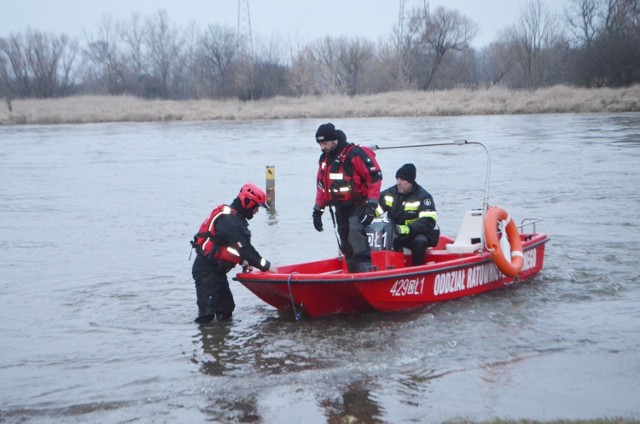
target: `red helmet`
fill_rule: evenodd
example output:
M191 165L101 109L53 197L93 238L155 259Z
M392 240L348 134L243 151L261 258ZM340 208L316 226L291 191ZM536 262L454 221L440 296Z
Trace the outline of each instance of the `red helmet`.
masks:
M241 188L238 197L243 208L248 209L253 209L256 205L264 207L266 209L270 209L266 203L266 196L264 192L259 188L255 185L250 183L245 183Z

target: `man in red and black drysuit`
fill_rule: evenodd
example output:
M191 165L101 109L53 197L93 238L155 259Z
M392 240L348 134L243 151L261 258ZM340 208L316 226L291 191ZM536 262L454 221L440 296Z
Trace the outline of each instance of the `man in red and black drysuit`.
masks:
M381 170L375 158L375 153L369 148L348 143L346 135L341 130L337 130L332 123L320 125L316 133L316 139L322 151L319 161L319 167L317 175L317 194L312 216L315 230L323 231L322 216L325 207L333 205L336 211L336 218L341 250L346 260L349 272L367 272L371 270L371 262L370 247L365 229L374 219L380 193L382 177Z
M192 275L195 282L197 301L199 312L195 322L206 323L215 318L222 319L230 319L235 305L226 274L239 263L246 267L255 267L263 271L269 270L271 266L270 262L261 256L251 244L251 233L248 228L248 222L259 210L261 206L268 209L265 193L255 185L248 183L243 185L238 195L229 206L221 205L215 208L202 224L192 243L197 253L192 269Z

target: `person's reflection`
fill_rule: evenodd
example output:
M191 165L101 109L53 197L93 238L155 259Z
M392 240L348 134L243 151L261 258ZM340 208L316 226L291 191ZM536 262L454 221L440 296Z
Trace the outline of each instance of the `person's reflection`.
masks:
M234 368L233 364L238 363L229 357L234 355L234 350L228 343L232 322L214 321L212 323L199 325L199 333L194 336L200 338L195 343L202 344L203 355L194 355L194 362L200 363L200 372L207 375L216 376L222 376L228 371Z
M232 334L233 321L213 321L209 323L199 325L199 332L194 336L197 352L201 343L202 353L194 353L193 362L200 365L199 371L210 376L223 376L239 368L242 361L239 347L234 344L234 338ZM204 411L214 422L260 422L261 418L259 414L255 395L246 393L225 393L222 397L212 396L209 404Z
M382 413L380 405L373 399L369 390L363 387L363 382L352 382L346 389L342 395L342 399L326 399L321 402L321 406L327 411L327 422L331 424L335 424L348 422L353 423L380 423L384 422L381 418Z

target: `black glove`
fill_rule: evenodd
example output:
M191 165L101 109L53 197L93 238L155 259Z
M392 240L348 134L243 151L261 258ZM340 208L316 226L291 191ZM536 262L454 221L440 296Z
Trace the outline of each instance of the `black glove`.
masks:
M398 236L393 239L392 245L392 249L395 251L402 251L403 249L405 240L407 240L408 236Z
M373 201L374 200L369 200L365 205L359 217L361 224L366 227L371 224L376 215L377 202Z
M315 228L318 232L322 232L323 230L322 217L323 211L324 210L317 206L314 206L312 215L313 219L313 224Z

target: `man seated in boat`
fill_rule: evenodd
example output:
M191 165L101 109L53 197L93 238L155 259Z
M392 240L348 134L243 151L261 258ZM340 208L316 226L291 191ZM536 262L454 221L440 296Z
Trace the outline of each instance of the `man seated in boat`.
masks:
M439 240L440 232L437 222L437 215L434 201L430 193L416 182L416 168L414 164L408 163L400 167L396 173L396 184L383 191L380 196L377 212L378 217L386 212L389 219L394 225L393 249L399 251L405 248L411 249L412 262L414 266L424 264L426 260L426 251L428 247L436 246Z

